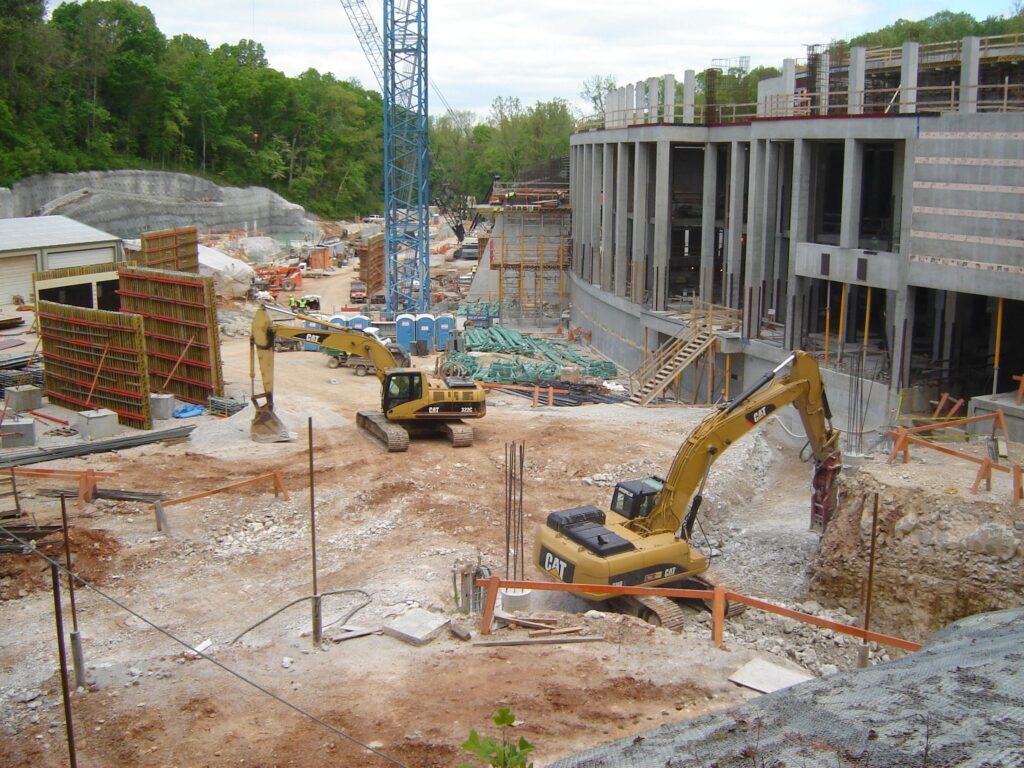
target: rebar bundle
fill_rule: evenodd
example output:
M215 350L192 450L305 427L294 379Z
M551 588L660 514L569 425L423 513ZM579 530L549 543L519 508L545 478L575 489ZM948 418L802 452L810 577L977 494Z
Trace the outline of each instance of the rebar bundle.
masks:
M505 579L522 580L525 576L523 486L523 475L525 463L525 447L524 443L514 441L506 444L505 471Z

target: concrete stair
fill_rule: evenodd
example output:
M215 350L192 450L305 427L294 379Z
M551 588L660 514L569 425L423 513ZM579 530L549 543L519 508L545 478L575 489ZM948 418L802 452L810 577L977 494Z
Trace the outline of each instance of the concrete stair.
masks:
M665 390L676 377L703 354L713 344L715 337L711 330L705 327L694 329L688 334L677 337L666 343L651 359L648 363L636 372L636 377L643 383L630 395L629 402L643 406L648 405Z

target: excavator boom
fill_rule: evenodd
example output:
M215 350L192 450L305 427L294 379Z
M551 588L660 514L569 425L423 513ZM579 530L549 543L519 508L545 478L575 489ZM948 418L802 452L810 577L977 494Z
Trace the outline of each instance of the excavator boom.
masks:
M798 409L805 428L815 464L812 503L826 518L836 490L833 480L841 467L837 431L830 426L831 415L817 363L811 356L798 351L734 400L719 407L698 424L679 449L666 476L618 482L608 514L593 506L551 512L536 537L534 557L541 570L566 583L656 586L698 580L708 566L705 556L690 546L690 535L698 514L704 485L712 465L741 436L763 424L767 417L790 402ZM608 597L598 592L583 596L602 601ZM662 620L672 618L659 608L655 611Z

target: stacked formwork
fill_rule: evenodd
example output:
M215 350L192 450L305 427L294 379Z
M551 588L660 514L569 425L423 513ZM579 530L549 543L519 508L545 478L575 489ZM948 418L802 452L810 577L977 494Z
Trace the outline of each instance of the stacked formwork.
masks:
M50 403L76 410L107 409L116 413L121 424L143 429L151 429L148 368L142 317L115 312L87 309L43 301L36 306L44 365L44 389Z
M570 267L571 245L570 241L571 211L568 207L508 206L496 210L495 223L485 256L490 269L498 271L498 298L504 316L534 320L557 319L567 300L566 270Z
M359 262L359 278L366 283L367 296L371 298L384 292L385 286L385 238L383 234L377 234L356 245L355 249Z
M141 254L140 259L142 266L157 269L171 270L195 274L199 272L198 255L198 231L195 226L142 234L141 240Z
M222 396L224 387L213 279L179 272L142 268L123 268L119 271L122 311L141 317L144 323L150 385L154 391L172 393L178 400L206 405L210 396Z

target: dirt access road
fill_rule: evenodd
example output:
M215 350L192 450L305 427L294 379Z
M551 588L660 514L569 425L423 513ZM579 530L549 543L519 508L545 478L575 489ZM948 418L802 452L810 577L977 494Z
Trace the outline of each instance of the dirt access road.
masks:
M228 419L200 418L190 440L59 462L59 467L115 470L110 487L182 496L280 469L291 493L286 501L257 486L168 508L172 536L156 535L150 508L131 502L99 502L72 513L76 568L108 597L80 588L76 603L89 684L72 696L79 766L454 766L465 760L459 747L471 728L493 734L490 718L499 707L511 707L520 722L514 733L536 743L538 766L586 746L731 705L754 695L726 678L761 649L731 633L728 649L714 650L701 615L681 635L612 614L582 614L593 606L571 599L539 595L532 609L605 640L575 645L482 648L445 634L419 648L378 633L335 644L341 622L373 629L414 608L425 608L479 632L479 619L462 619L454 604L451 575L455 563L481 560L497 572L505 572L504 455L508 440L525 443L527 539L549 510L585 504L607 505L613 479L664 472L681 442L706 411L687 408L640 409L609 405L533 410L527 400L493 396L472 448L454 450L441 441L414 441L407 453L388 455L354 428L354 412L378 402L377 380L327 368L323 354L292 351L277 358L277 411L299 438L294 444L257 445L248 440L250 409ZM808 471L781 435L764 431L746 436L718 461L709 481L708 533L727 565L732 552L749 562L734 572L742 587L769 598L801 599L817 538L806 531ZM5 766L55 767L67 764L48 571L38 559L3 557L0 567L0 752ZM309 534L310 489L305 429L312 416L319 591L355 590L323 599L327 639L321 650L311 648L309 603L299 603L231 645L241 631L312 591ZM223 340L228 392L248 393L247 341L237 337ZM26 504L44 524L58 516L54 500L38 495L39 483L25 482ZM210 639L213 663L185 657L182 646L146 622L194 646ZM773 563L769 579L761 576L750 558ZM327 297L337 277L320 282L315 292ZM501 629L495 637L526 637L526 630ZM751 538L770 542L767 552L743 544Z

